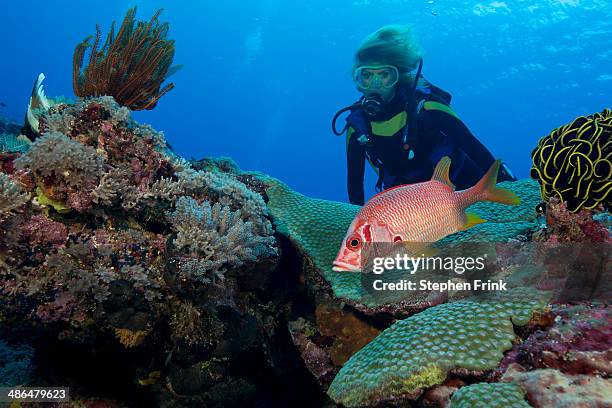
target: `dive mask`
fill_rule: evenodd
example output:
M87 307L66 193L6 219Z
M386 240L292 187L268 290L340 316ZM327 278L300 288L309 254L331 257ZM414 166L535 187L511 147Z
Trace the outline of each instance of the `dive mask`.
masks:
M361 66L356 69L353 74L353 79L356 85L362 90L381 89L388 89L393 87L399 81L399 71L395 66L389 65L382 65L378 66Z

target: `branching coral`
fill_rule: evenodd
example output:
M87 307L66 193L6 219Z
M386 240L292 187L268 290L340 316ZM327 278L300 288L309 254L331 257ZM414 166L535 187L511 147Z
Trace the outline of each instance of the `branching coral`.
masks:
M554 130L549 135L542 138L532 153L533 164L530 175L540 183L542 198L547 201L552 197L557 197L562 201L566 202L568 209L572 212L576 212L582 208L592 209L602 204L612 207L612 112L609 108L602 112L584 117L579 117L571 123Z
M153 109L160 98L175 86L171 83L162 87L163 82L179 67L171 67L175 50L173 41L166 38L170 26L166 23L160 24L158 20L161 10L157 11L148 23L135 20L136 6L128 11L116 36L114 30L114 21L102 49L98 49L101 35L100 28L96 25L96 34L93 44L91 43L92 35L76 46L73 59L73 88L77 97L111 95L122 105L134 110ZM91 47L87 66L83 69L85 53Z
M242 219L240 210L232 211L228 206L217 203L212 205L206 201L199 205L193 198L181 197L176 201L176 209L167 216L177 233L174 244L179 251L187 257L181 266L179 272L183 279L206 283L215 282L220 278L218 274L222 272L228 267L239 267L246 263L274 255L275 251L272 246L275 239L269 235L258 235L254 228L253 223Z
M22 190L18 185L13 182L9 176L3 173L0 173L0 221L3 215L24 205L29 199L30 195Z

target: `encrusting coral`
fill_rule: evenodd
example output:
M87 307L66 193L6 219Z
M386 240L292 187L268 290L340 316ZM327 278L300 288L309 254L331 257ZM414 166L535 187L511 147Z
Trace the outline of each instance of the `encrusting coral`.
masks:
M178 66L171 67L175 50L174 41L166 39L169 28L168 23L160 24L158 20L161 10L157 11L148 23L135 21L136 7L128 10L121 26L115 36L113 23L102 48L98 50L101 34L98 26L93 44L91 43L92 35L76 46L73 59L73 88L76 95L81 97L100 96L106 95L113 96L118 103L133 110L153 109L160 98L175 86L171 83L162 87L163 82L179 68ZM83 70L85 53L90 48L90 54L87 64Z
M532 289L525 288L510 291L496 298L459 301L436 306L393 324L362 349L353 355L342 368L329 388L328 393L336 402L349 406L374 405L379 402L390 401L402 398L416 398L426 388L443 382L451 370L462 369L477 372L492 370L497 367L503 356L503 352L510 349L516 336L512 325L521 326L528 323L534 311L543 309L547 301L547 295Z
M531 176L539 182L542 198L546 201L553 197L558 197L562 202L566 202L568 209L572 212L578 212L581 208L592 209L600 205L605 205L610 209L612 202L612 117L612 110L606 109L600 113L576 118L572 123L559 127L541 139L532 153L532 161Z
M517 385L513 383L478 383L461 388L453 394L451 401L451 408L529 408L532 406L525 400L523 390Z
M575 212L570 212L567 206L567 202L563 202L557 197L552 197L547 204L545 212L547 226L545 230L539 232L533 240L552 243L573 242L586 242L597 243L612 242L611 234L604 224L594 219L592 212L583 208L579 211Z

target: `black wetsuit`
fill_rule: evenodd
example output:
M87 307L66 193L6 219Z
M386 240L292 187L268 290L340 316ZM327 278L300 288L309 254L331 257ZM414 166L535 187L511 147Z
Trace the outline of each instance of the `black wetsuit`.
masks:
M495 160L489 151L469 130L450 108L447 104L430 92L416 95L424 102L419 105L418 116L414 108L411 114L401 114L406 111L407 101L406 92L397 92L381 114L375 117L370 117L361 109L354 110L347 120L349 126L347 132L347 162L348 172L347 181L349 200L353 204L364 205L364 175L366 158L379 172L379 186L385 189L398 185L426 181L430 179L436 164L443 157L448 155L451 159L450 178L458 190L473 186L486 172ZM504 164L500 169L497 181L516 180ZM372 129L379 128L381 123L385 123L387 132L399 129L391 135L377 135ZM403 122L408 123L408 151L404 147L403 139L404 131ZM410 121L418 117L416 126ZM389 126L389 122L395 123Z

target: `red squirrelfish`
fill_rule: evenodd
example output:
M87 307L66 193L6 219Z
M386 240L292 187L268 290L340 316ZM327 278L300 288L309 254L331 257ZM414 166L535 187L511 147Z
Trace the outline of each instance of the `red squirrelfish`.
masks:
M469 228L486 221L475 214L465 212L466 208L478 201L492 201L512 205L519 205L520 201L514 192L496 186L497 176L501 161L497 160L477 184L465 190L456 191L449 178L450 158L444 156L436 166L430 181L393 187L374 196L359 211L349 228L333 265L333 271L361 271L361 254L364 243L381 242L433 243L455 232Z

